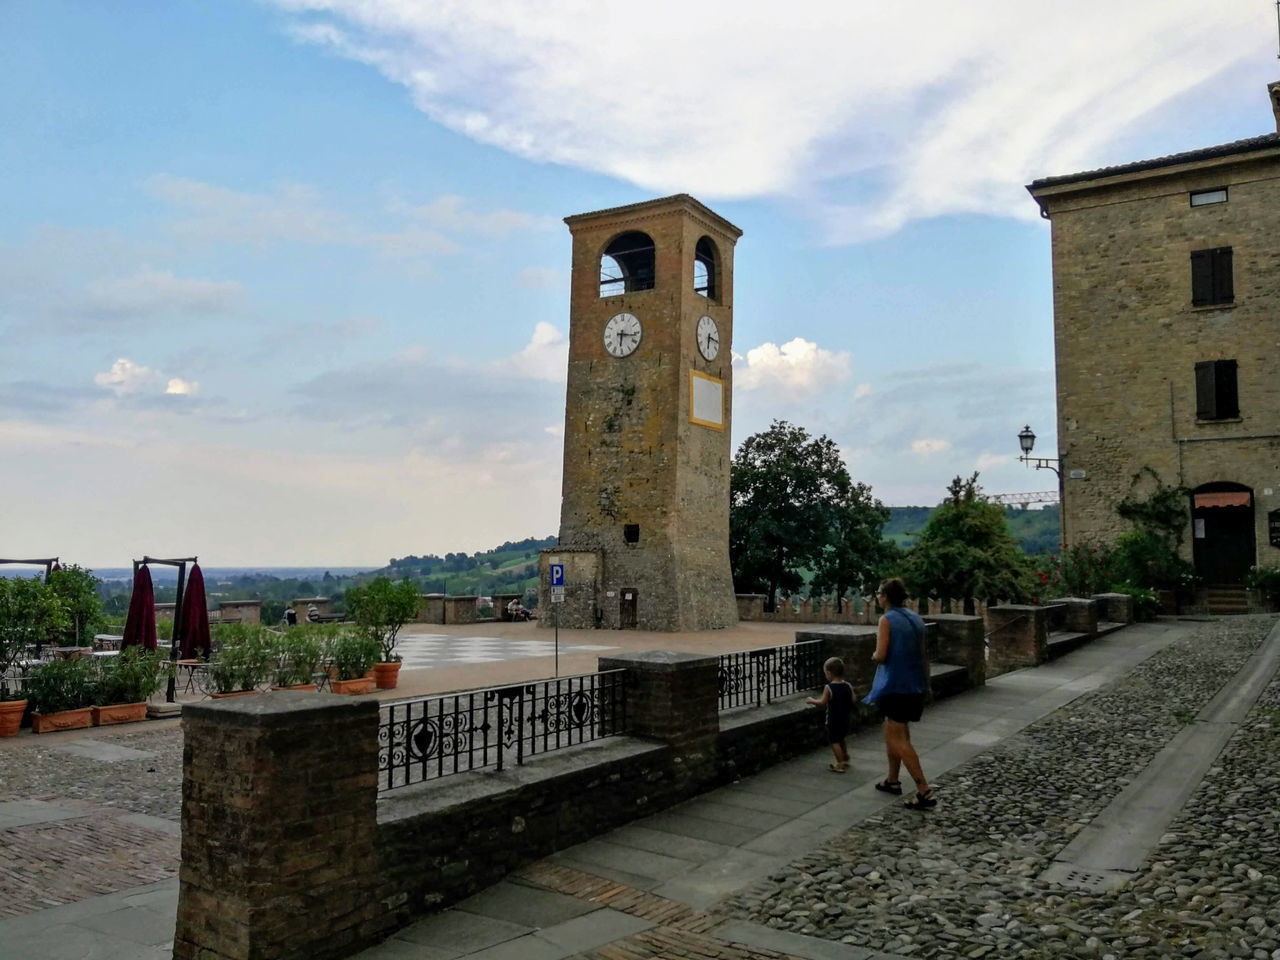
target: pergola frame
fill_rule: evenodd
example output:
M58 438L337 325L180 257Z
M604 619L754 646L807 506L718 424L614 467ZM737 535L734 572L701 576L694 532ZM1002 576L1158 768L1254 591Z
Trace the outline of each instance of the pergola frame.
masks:
M135 580L140 566L154 564L173 566L178 569L178 575L175 599L174 620L170 649L170 667L165 700L170 703L176 702L176 666L182 641L184 589L187 565L196 563L199 558L194 556L186 558L156 558L145 555L142 559L133 561L133 569Z

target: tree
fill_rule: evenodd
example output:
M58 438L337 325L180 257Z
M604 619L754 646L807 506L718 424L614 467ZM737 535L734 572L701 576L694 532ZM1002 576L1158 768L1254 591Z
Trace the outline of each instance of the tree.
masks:
M1003 507L989 502L982 493L976 472L966 479L957 475L949 485L947 496L934 512L907 557L907 582L913 593L965 598L965 613L973 614L973 598L996 599L1001 598L1020 599L1029 593L1029 561L1009 532Z
M811 587L817 593L834 592L840 610L846 589L853 589L864 592L878 582L885 562L896 550L893 545L883 539L883 528L891 512L877 499L873 497L869 485L851 481L835 514L830 538L817 561Z
M40 578L0 578L0 678L5 677L15 661L26 652L27 647L41 645L55 638L70 627L70 619L53 588ZM0 679L0 699L6 699L9 688Z
M742 592L765 592L772 610L779 589L794 591L805 582L801 570L819 563L843 512L848 512L852 482L835 443L824 435L813 439L804 428L776 420L768 430L746 438L735 455L731 471L730 552L735 588Z
M354 587L346 592L347 607L361 634L380 642L383 654L383 662L396 662L401 658L393 653L398 634L402 626L417 614L419 599L418 586L408 577L394 584L388 578L378 577L362 587Z
M102 581L93 575L91 571L73 564L69 564L50 573L49 583L70 618L74 639L79 643L99 632L103 622L101 602L97 591Z

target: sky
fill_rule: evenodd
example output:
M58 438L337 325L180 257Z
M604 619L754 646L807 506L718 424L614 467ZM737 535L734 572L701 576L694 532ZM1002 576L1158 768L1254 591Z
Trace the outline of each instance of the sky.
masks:
M976 471L989 493L1054 489L1055 477L1017 463L1017 431L1032 424L1040 454L1056 451L1049 228L1023 186L1031 180L1255 136L1275 128L1264 85L1280 78L1271 0L1036 3L731 2L619 4L378 0L5 0L0 10L0 430L0 556L54 556L92 566L126 566L133 557L198 554L208 565L378 565L402 555L478 549L558 530L570 248L564 216L687 191L744 230L735 254L733 446L780 418L836 440L852 473L888 505L936 504L952 476Z

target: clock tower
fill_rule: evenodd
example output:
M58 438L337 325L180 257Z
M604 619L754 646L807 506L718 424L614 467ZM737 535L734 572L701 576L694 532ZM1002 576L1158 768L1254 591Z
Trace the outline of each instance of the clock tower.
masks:
M729 508L733 251L742 231L686 194L566 218L573 242L562 505L558 547L542 552L539 625L551 626L550 563L565 565L565 601L555 605L560 625L673 631L722 628L738 622L728 553Z

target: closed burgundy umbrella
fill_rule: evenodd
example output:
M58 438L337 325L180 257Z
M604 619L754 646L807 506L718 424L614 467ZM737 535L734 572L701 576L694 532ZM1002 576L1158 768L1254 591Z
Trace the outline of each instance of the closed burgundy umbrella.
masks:
M149 568L144 565L139 568L135 577L131 600L121 645L122 649L138 644L148 650L156 650L156 624L153 586Z
M197 563L192 565L183 600L182 625L180 654L183 659L191 659L198 656L208 659L211 653L211 641L202 571Z

